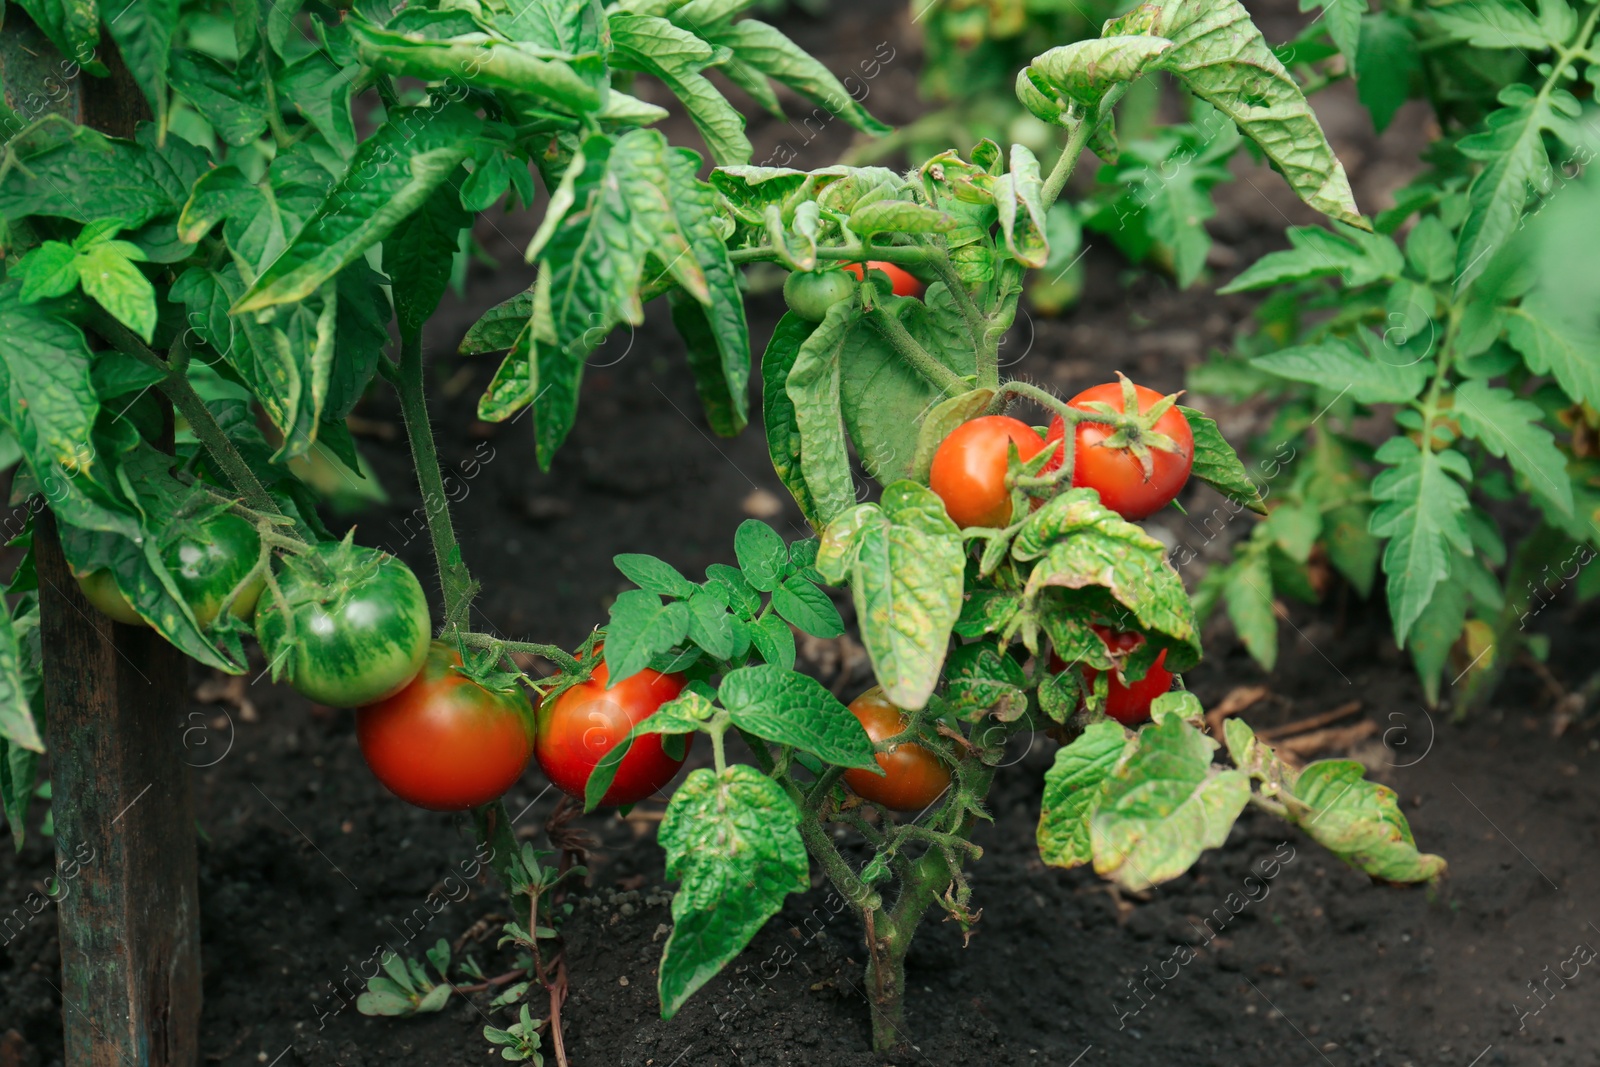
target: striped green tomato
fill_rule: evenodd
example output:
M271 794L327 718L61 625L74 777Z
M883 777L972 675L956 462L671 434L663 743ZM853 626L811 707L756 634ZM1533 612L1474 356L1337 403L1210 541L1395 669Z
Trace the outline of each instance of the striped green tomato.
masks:
M425 664L431 636L428 606L421 585L408 566L387 553L347 543L320 543L309 553L285 557L277 581L283 601L268 593L256 610L256 634L276 678L283 675L298 692L316 702L335 707L358 707L387 698L406 686Z

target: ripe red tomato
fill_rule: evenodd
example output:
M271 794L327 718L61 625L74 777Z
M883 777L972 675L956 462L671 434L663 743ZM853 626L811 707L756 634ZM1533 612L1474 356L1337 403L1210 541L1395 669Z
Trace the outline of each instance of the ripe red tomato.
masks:
M1138 457L1129 449L1104 446L1100 443L1116 431L1104 423L1080 422L1077 426L1072 485L1097 489L1103 503L1127 520L1143 519L1171 502L1187 482L1194 458L1194 441L1186 417L1174 406L1158 419L1153 429L1168 436L1179 446L1176 453L1151 446L1152 472L1148 480ZM1109 382L1083 391L1069 401L1070 406L1087 410L1087 404L1098 401L1110 404L1114 410L1125 412L1121 382ZM1148 411L1163 396L1150 388L1134 386L1140 412ZM1064 422L1058 415L1052 422L1045 440L1049 445L1064 440ZM1064 459L1059 446L1043 470L1047 472L1059 468Z
M535 756L550 781L566 794L582 800L592 770L636 725L682 692L685 677L644 669L607 690L608 667L601 661L588 681L568 689L538 708ZM657 792L670 782L685 760L672 758L662 749L663 736L650 733L634 739L601 803L609 805L631 804ZM693 740L693 734L687 735L684 758Z
M451 668L461 665L461 656L444 642L431 642L425 663L414 679L396 694L356 711L357 737L366 762L378 780L403 800L426 809L445 811L463 810L485 804L502 795L521 775L533 751L534 714L525 694L489 691Z
M1012 514L1011 496L1005 485L1009 442L1015 442L1020 459L1027 461L1045 446L1036 432L1017 419L997 415L980 417L961 424L942 441L935 453L930 472L930 487L943 501L952 520L960 527L1004 527L1010 522Z
M904 297L921 297L925 289L923 283L912 274L895 264L883 261L868 261L865 268L884 272L891 279L893 295ZM860 263L845 263L843 269L854 274L859 279L864 279L865 273Z
M1124 681L1119 673L1114 672L1109 676L1106 710L1108 716L1126 726L1135 726L1150 720L1150 707L1155 699L1170 690L1174 675L1164 667L1166 650L1162 650L1141 681ZM1138 648L1146 639L1135 633L1112 631L1106 627L1095 625L1094 629L1113 653L1124 655ZM1082 672L1086 681L1092 688L1099 673L1097 669L1085 667ZM1058 672L1067 665L1053 652L1050 658L1051 671Z
M865 799L898 811L921 811L936 801L951 784L951 771L930 749L913 742L904 742L890 751L876 753L877 764L887 773L882 777L864 769L851 769L843 775L844 782L854 792ZM904 731L907 721L902 711L888 700L880 687L874 687L857 697L848 707L875 743Z

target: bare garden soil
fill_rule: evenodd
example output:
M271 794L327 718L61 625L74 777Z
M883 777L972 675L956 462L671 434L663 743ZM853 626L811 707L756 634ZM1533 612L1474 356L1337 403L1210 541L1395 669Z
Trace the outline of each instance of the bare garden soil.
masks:
M1291 607L1279 666L1264 676L1223 626L1208 633L1208 660L1184 680L1211 709L1239 686L1265 685L1269 695L1244 714L1257 728L1299 720L1357 699L1375 729L1352 753L1398 791L1421 846L1450 859L1450 876L1434 890L1376 887L1291 829L1254 812L1189 874L1144 896L1119 895L1090 872L1043 867L1033 842L1042 778L1056 747L1047 737L1019 739L992 795L994 823L979 830L973 902L985 910L970 944L933 914L910 955L907 1065L1093 1065L1590 1065L1600 1063L1600 967L1572 963L1579 944L1600 945L1600 737L1593 714L1552 738L1548 683L1514 669L1490 709L1460 723L1428 710L1382 610L1336 590L1322 608ZM354 1011L355 975L385 946L415 957L444 937L496 975L512 964L493 944L505 901L494 882L462 883L476 849L466 820L420 811L389 797L364 768L349 714L314 708L284 688L250 678L230 695L196 671L197 698L183 721L199 817L205 999L202 1044L208 1064L336 1067L451 1067L492 1061L481 1028L512 1021L481 993L419 1020L369 1020ZM471 408L494 365L450 356L475 314L530 282L520 256L536 220L512 215L480 224L478 238L502 268L473 267L465 302L449 298L428 338L444 400L435 418L466 558L484 584L474 627L568 646L580 641L624 583L609 561L617 551L652 551L690 573L729 559L736 523L755 514L796 538L806 531L771 470L757 424L733 441L713 437L700 416L676 337L662 315L613 336L592 362L578 427L548 474L537 471L528 419L496 427L475 422ZM669 1022L659 1020L653 975L670 919L656 828L663 803L579 820L599 842L564 932L572 977L564 1030L574 1067L864 1067L884 1061L871 1053L860 932L823 887L791 899L742 956ZM1181 388L1184 368L1232 337L1252 305L1133 271L1102 245L1088 251L1089 285L1080 308L1058 321L1022 319L1007 350L1011 369L1068 395L1121 369L1158 388ZM60 964L52 909L0 937L0 1067L48 1067L62 1062ZM839 71L893 48L867 103L890 122L914 117L915 46L903 4L882 0L784 24ZM396 406L381 391L361 412L365 449L391 501L357 514L358 536L432 572ZM1379 139L1349 95L1333 90L1316 103L1369 213L1408 176L1425 120L1409 110ZM1284 223L1309 221L1270 171L1242 167L1213 225L1219 278L1280 242ZM1553 682L1576 690L1593 671L1598 612L1547 612ZM1201 550L1197 570L1249 529L1250 518L1204 524L1218 499L1198 492L1155 524L1166 539ZM19 857L0 839L0 922L53 872L51 841L34 833ZM849 140L838 123L815 135L764 118L751 121L758 159L787 143L798 167L827 164ZM860 650L847 641L802 645L802 661L846 697L868 684ZM506 799L522 837L537 841L558 800L533 766ZM1248 436L1264 412L1210 405L1235 441ZM774 293L751 304L758 346L783 308ZM1261 15L1270 38L1288 38L1301 15Z

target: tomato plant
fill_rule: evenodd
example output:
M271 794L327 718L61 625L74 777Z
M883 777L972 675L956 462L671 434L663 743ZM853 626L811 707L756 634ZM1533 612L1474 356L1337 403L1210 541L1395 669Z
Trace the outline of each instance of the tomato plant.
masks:
M1013 452L1024 462L1043 450L1044 443L1029 426L1009 416L989 415L962 423L940 442L930 465L929 486L941 499L952 520L960 527L1004 527L1012 520L1012 489L1006 484L1009 456Z
M433 641L421 670L399 691L356 712L357 737L366 763L380 782L401 799L424 808L443 811L467 810L496 800L520 777L534 749L534 713L519 684L505 690L490 689L463 674L461 653L443 642Z
M883 774L863 769L847 770L841 779L849 789L864 799L897 811L919 812L933 805L951 784L951 770L931 751L913 741L903 741L884 751L877 752L874 757ZM906 732L912 723L901 710L888 701L880 688L874 688L855 698L848 706L875 746Z
M465 806L518 910L502 935L530 955L508 1005L540 987L552 1018L485 1030L508 1058L533 1058L548 1035L561 1055L559 933L548 892L572 871L517 841L496 794L515 778L529 741L520 685L539 695L532 746L551 780L589 807L638 800L667 785L700 733L711 754L668 799L657 836L680 890L656 978L662 1015L672 1016L820 869L862 922L876 1048L904 1040L907 946L930 910L972 932L980 918L965 865L1008 739L1031 730L1066 739L1046 777L1037 840L1044 863L1093 868L1132 892L1181 876L1252 804L1286 819L1358 869L1395 884L1436 879L1445 862L1416 848L1394 796L1345 760L1290 767L1236 718L1215 738L1178 675L1201 658L1199 619L1162 542L1128 519L1151 501L1116 503L1112 480L1076 482L1078 454L1132 458L1148 491L1169 500L1183 481L1161 466L1166 453L1241 509L1266 510L1260 491L1209 417L1171 402L1066 401L1028 381L1002 379L1000 351L1031 270L1049 272L1085 220L1057 208L1084 151L1120 158L1112 114L1132 87L1165 75L1278 169L1295 195L1339 224L1351 258L1378 248L1375 279L1402 270L1364 216L1300 89L1236 0L1173 0L1134 7L1090 37L1033 54L1013 86L1049 164L1021 138L937 148L910 169L752 167L743 119L701 71L714 67L774 109L774 79L869 135L887 132L819 62L737 4L311 6L296 17L308 33L244 4L228 36L199 31L199 9L106 23L155 120L119 139L53 115L18 119L0 166L7 271L0 281L5 452L18 458L13 492L45 497L73 573L98 576L174 647L223 672L247 671L248 599L260 580L253 630L271 669L312 700L351 708L374 772L402 797L445 809ZM534 205L536 171L546 202L527 256L537 280L481 317L460 343L461 355L504 353L476 409L490 423L532 412L533 458L547 470L576 423L587 358L615 326L643 323L647 300L665 299L711 428L728 436L747 426L753 358L741 271L786 269L789 304L759 360L761 420L773 465L815 535L791 542L755 519L736 529L732 557L694 578L643 552L615 557L631 587L577 651L472 630L477 585L456 535L433 433L422 335L478 211ZM370 387L397 394L437 570L438 619L409 568L326 527L307 456L330 457L357 482L364 467L346 418ZM42 747L32 657L38 591L20 567L0 639L5 814L18 833ZM1426 432L1372 489L1396 542L1409 520L1403 496L1420 477L1441 494L1461 468L1431 443L1442 388L1497 404L1483 377L1438 365L1408 396ZM881 694L852 710L796 666L796 630L827 640L847 630L836 599L847 598ZM372 1015L440 1011L454 995L447 943L424 966L392 960L359 1001ZM629 91L639 76L657 78L691 117L713 165L650 128L669 112ZM1112 673L1157 686L1167 671L1178 688L1154 697L1137 732L1109 716ZM1419 231L1412 292L1445 293L1439 226ZM42 29L65 54L89 55L99 23L46 16ZM1350 402L1378 403L1400 386L1361 364ZM1032 406L1060 425L1055 448L1010 413ZM1256 273L1263 285L1327 272L1297 259ZM231 529L215 556L186 534L226 515ZM1494 213L1440 181L1439 211ZM847 861L835 831L856 832L873 853L865 867ZM1505 331L1528 309L1504 283ZM516 655L542 656L556 673L530 677ZM1457 338L1492 334L1453 310ZM358 138L352 98L375 120ZM1581 50L1554 48L1564 73ZM878 488L859 492L856 460ZM894 814L927 796L920 818Z
M546 697L538 709L535 755L546 776L559 789L573 797L582 798L593 769L634 729L683 691L683 676L642 669L609 688L609 669L603 661L596 665L590 678ZM629 746L600 802L609 805L631 805L662 790L678 772L687 756L688 741L676 737L676 755L668 753L662 736L648 734Z
M1120 427L1088 421L1077 424L1071 484L1096 489L1102 502L1127 520L1145 519L1174 500L1187 481L1194 461L1194 440L1188 421L1174 400L1125 379L1085 389L1068 402L1073 408L1119 415L1131 410L1142 417L1136 426ZM1065 441L1065 424L1059 416L1053 419L1046 437L1046 445ZM1062 467L1066 450L1058 444L1043 469L1045 473Z
M1153 701L1173 688L1174 675L1165 668L1166 651L1162 650L1147 668L1143 677L1137 680L1125 678L1118 666L1106 672L1107 684L1104 699L1104 714L1126 726L1136 726L1150 720ZM1106 627L1097 625L1092 628L1105 644L1116 664L1144 644L1144 638L1136 633L1113 631ZM1091 666L1084 666L1082 672L1085 687L1093 694L1097 678L1102 672ZM1061 671L1068 666L1057 656L1053 656L1051 663L1052 670Z

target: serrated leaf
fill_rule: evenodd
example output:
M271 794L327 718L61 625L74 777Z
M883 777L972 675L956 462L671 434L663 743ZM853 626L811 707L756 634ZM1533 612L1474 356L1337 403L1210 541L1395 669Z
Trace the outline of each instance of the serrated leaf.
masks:
M862 638L880 684L893 704L912 711L924 706L938 681L951 630L962 608L964 552L960 536L939 498L930 490L908 480L886 485L880 503L860 505L840 517L827 531L816 566L831 582L849 577Z
M628 590L618 595L610 610L604 654L609 674L608 689L646 667L655 654L665 652L686 638L689 625L689 610L681 600L665 603L654 593L642 590Z
M268 121L265 86L258 76L248 73L243 66L233 71L209 55L189 49L175 49L171 55L169 73L173 86L190 101L226 144L240 146L255 140L265 131Z
M1105 780L1104 797L1090 819L1091 845L1096 873L1110 877L1129 890L1142 890L1169 880L1190 869L1205 848L1220 848L1251 794L1248 776L1237 770L1214 771L1211 765L1216 743L1175 714L1139 731L1137 750Z
M374 135L361 143L347 173L283 252L268 266L233 307L236 314L305 299L324 282L390 234L396 226L420 207L470 153L482 121L461 105L449 104L441 108L397 109Z
M1179 406L1178 408L1189 424L1194 441L1194 454L1191 475L1211 485L1229 499L1260 514L1266 514L1266 507L1258 488L1232 447L1223 436L1212 419L1195 409Z
M1453 556L1451 577L1436 586L1431 599L1417 619L1408 638L1412 662L1422 686L1426 703L1431 708L1438 706L1442 671L1463 629L1467 617L1468 591L1462 574L1464 557Z
M1345 339L1335 338L1325 341L1296 346L1250 360L1251 365L1285 379L1315 385L1331 394L1346 395L1360 403L1405 403L1419 395L1431 376L1431 364L1419 361L1401 365L1388 364L1371 358Z
M1399 277L1405 265L1403 254L1391 238L1383 234L1367 234L1352 228L1344 228L1336 232L1315 226L1287 228L1286 235L1292 246L1290 250L1267 253L1218 292L1224 293L1249 291L1311 278L1337 276L1347 287L1358 287Z
M853 714L816 679L772 665L736 669L725 677L718 691L719 699L732 718L735 725L769 741L798 748L840 766L869 768L875 766L874 751L871 739Z
M1519 306L1505 309L1507 339L1526 359L1528 367L1536 373L1552 375L1572 400L1600 403L1600 358L1595 357L1600 348L1600 332L1572 307L1554 304L1542 291L1534 291Z
M688 598L698 591L698 587L669 564L655 557L644 554L625 553L613 556L613 563L623 575L642 589L664 596L682 598Z
M165 159L139 143L109 138L89 128L71 126L63 121L34 129L33 134L14 136L7 148L15 164L0 181L0 214L7 218L37 215L60 217L83 223L118 217L128 229L135 229L156 218L177 212L186 194L186 186Z
M1534 13L1516 0L1474 0L1470 3L1457 3L1432 7L1428 11L1431 21L1448 36L1480 48L1546 51L1552 44Z
M1175 74L1190 90L1220 110L1262 149L1301 199L1321 213L1360 228L1368 229L1355 204L1345 171L1325 139L1324 133L1297 85L1271 51L1239 0L1173 0L1162 7L1151 32L1171 40L1174 46L1150 64Z
M842 420L840 389L843 354L859 318L859 310L849 301L840 301L829 308L825 319L799 345L785 385L799 439L797 448L800 471L814 509L813 523L827 524L854 502L855 496Z
M1275 665L1278 650L1273 581L1269 557L1264 542L1252 541L1241 547L1239 557L1227 567L1222 592L1228 616L1236 632L1250 654L1264 670L1271 671Z
M1556 445L1553 435L1542 424L1542 412L1537 404L1519 398L1507 389L1490 387L1482 378L1463 382L1454 394L1455 406L1463 432L1480 442L1495 456L1505 458L1514 470L1526 480L1530 489L1564 515L1574 512L1571 480L1566 471L1566 457Z
M700 72L714 60L715 52L705 41L659 17L619 14L610 16L608 24L614 46L613 65L643 71L661 80L682 102L705 141L715 163L722 165L747 163L753 150L744 132L744 119Z
M1045 774L1037 836L1040 857L1046 864L1069 868L1088 863L1093 857L1089 822L1105 795L1104 783L1131 743L1119 723L1108 721L1090 723L1072 743L1057 750L1052 767Z
M62 296L74 290L79 284L78 253L72 246L56 241L47 240L21 257L12 270L12 275L21 281L20 300L29 305L39 300Z
M1389 538L1382 560L1388 580L1388 598L1396 641L1402 646L1414 623L1432 597L1434 587L1448 576L1450 551L1471 552L1470 539L1463 518L1469 507L1468 495L1454 476L1471 477L1470 467L1461 453L1424 451L1405 438L1392 438L1378 454L1379 461L1392 464L1372 481L1372 497L1380 503L1372 514L1370 531L1377 536Z
M1396 113L1409 97L1414 80L1420 76L1422 67L1417 41L1406 21L1399 15L1386 11L1362 15L1360 20L1359 49L1362 62L1355 74L1358 98L1371 115L1375 130L1381 133L1387 128Z
M1295 796L1313 809L1311 814L1295 821L1309 835L1351 865L1385 881L1400 883L1430 881L1444 874L1447 865L1441 857L1419 852L1393 789L1365 780L1363 766L1355 761L1333 760L1312 763L1301 772L1293 786Z
M810 884L807 854L798 830L799 812L778 784L747 765L734 764L719 773L704 768L693 771L673 795L657 836L667 855L667 875L681 880L672 902L674 924L660 963L658 989L663 1016L670 1018L694 992L738 954L790 893L804 892Z
M710 44L730 48L738 63L782 83L800 95L818 104L856 129L875 135L888 133L890 128L871 116L837 78L825 66L773 26L752 18L721 25L692 23ZM680 17L695 5L691 4L679 10ZM764 102L758 91L752 95Z

